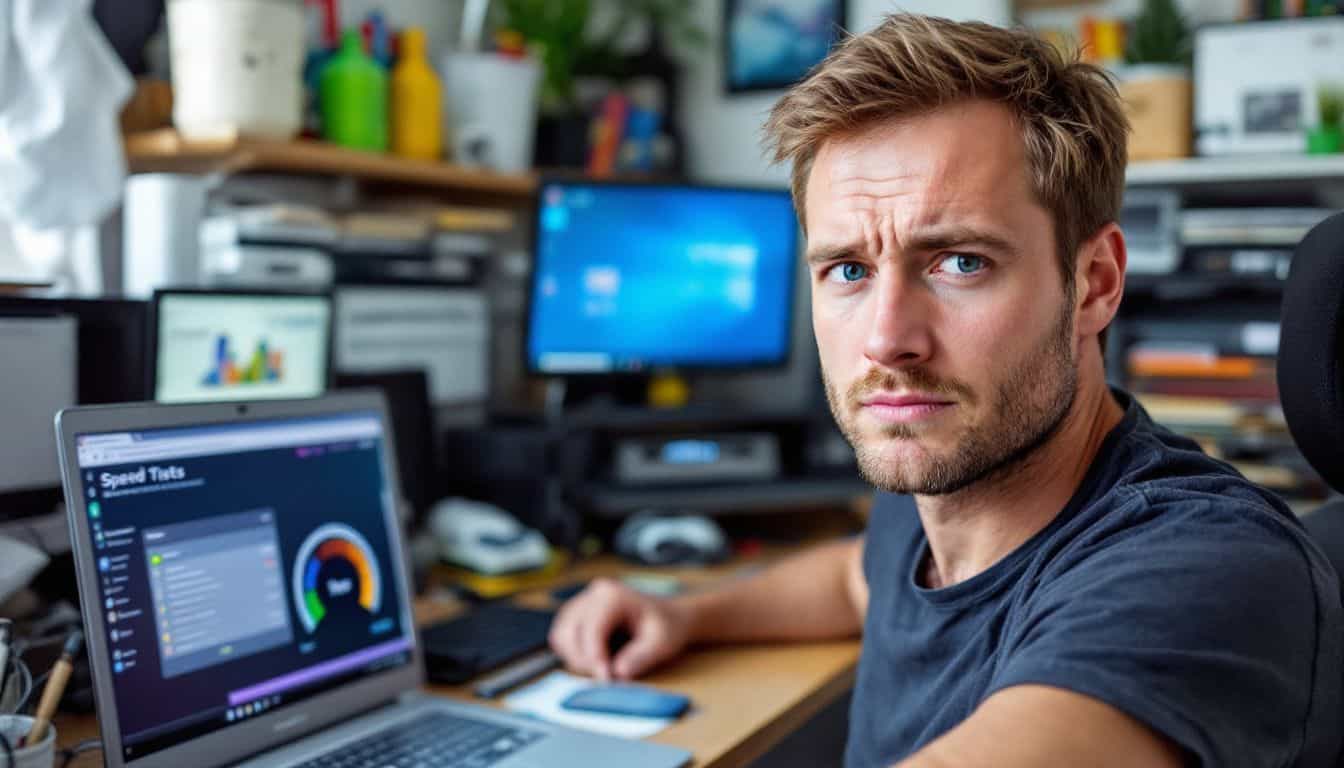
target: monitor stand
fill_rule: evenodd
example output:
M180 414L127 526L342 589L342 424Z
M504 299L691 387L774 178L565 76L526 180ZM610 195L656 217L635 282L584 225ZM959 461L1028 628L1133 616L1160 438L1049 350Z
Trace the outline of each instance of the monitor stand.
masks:
M547 395L547 410L554 415L558 409L566 413L639 408L647 408L648 390L651 376L638 374L609 377L589 377L552 380L548 386Z

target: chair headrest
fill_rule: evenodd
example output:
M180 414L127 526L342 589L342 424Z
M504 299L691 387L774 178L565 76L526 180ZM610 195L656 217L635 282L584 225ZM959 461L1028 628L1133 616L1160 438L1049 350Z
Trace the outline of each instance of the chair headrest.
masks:
M1337 490L1344 489L1344 370L1341 366L1341 347L1344 313L1344 213L1333 215L1313 228L1297 246L1284 292L1277 369L1278 388L1287 424L1300 451L1322 477Z

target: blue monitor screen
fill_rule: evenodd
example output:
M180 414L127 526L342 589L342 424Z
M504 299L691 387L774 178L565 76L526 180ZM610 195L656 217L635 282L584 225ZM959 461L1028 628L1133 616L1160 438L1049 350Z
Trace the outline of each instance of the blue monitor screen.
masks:
M549 374L637 372L655 368L762 367L784 363L789 347L797 236L796 217L787 192L699 187L547 182L541 192L528 338L528 360L531 370Z

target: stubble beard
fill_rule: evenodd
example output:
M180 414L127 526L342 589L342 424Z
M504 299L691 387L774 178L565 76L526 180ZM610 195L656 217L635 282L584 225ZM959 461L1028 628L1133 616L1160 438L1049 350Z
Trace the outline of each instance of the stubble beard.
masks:
M823 377L829 406L843 434L854 448L861 473L869 483L882 490L902 494L939 495L954 493L977 483L990 482L1018 468L1055 434L1069 412L1077 393L1078 374L1070 343L1073 331L1072 302L1068 301L1036 353L1017 364L996 382L988 419L968 427L950 453L939 455L925 449L922 461L894 462L883 454L882 447L898 440L919 441L922 429L910 424L884 424L879 435L864 435L857 424L863 398L875 392L908 390L950 397L962 407L974 406L978 394L963 382L937 378L921 367L901 370L875 369L849 387L843 398L823 367Z

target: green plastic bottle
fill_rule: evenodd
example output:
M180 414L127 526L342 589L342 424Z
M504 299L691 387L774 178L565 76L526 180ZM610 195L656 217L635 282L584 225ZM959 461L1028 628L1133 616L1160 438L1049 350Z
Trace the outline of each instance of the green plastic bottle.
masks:
M321 73L319 90L324 138L334 143L351 148L374 151L386 151L388 146L388 83L386 71L364 53L360 34L355 28L344 31L339 51L329 59Z

